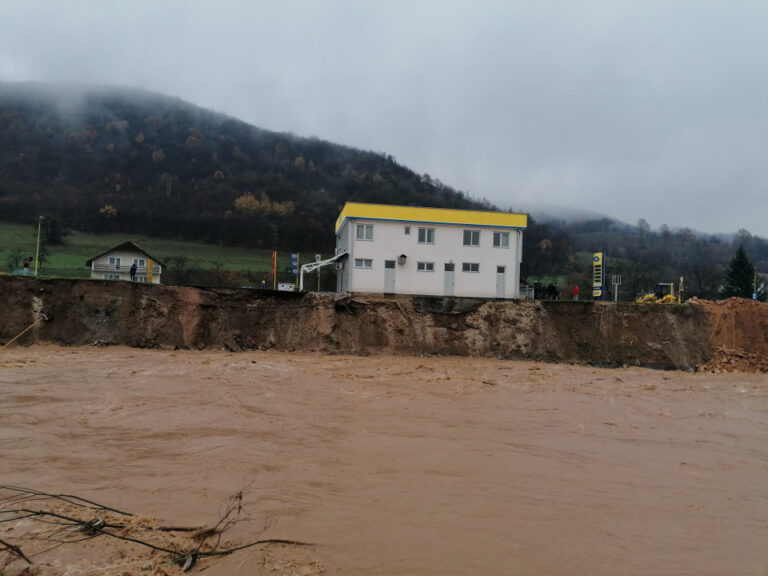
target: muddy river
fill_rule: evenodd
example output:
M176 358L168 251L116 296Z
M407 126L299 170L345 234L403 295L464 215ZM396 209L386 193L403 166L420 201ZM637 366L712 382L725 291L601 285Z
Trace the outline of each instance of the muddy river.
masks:
M9 348L0 353L0 485L71 494L177 526L215 525L229 497L242 490L245 513L222 540L229 545L274 538L303 541L312 546L264 545L201 561L189 572L210 575L256 574L454 575L639 575L768 575L768 377L763 374L701 374L635 369L608 369L475 358L330 356L273 352L158 351L116 347L65 348L41 345ZM179 567L164 565L168 556L104 536L54 547L26 539L33 527L6 522L0 528L0 538L29 552L36 574L178 574ZM17 559L6 567L5 575L23 574L27 564Z

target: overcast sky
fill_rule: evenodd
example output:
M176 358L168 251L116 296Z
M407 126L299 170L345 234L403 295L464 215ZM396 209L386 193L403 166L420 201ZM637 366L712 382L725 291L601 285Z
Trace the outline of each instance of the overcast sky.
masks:
M231 0L123 0L0 0L0 80L66 81L139 87L171 95L236 117L257 126L392 154L403 165L507 209L530 210L537 204L595 210L632 224L644 217L654 230L663 224L714 233L746 230L768 237L768 3L764 0L529 0L525 1L441 0Z

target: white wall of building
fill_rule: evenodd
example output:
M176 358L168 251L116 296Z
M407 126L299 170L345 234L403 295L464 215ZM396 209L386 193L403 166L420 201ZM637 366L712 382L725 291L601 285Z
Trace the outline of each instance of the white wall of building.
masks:
M349 292L349 274L346 268L348 260L345 262L340 262L337 266L337 292ZM349 249L350 226L346 224L337 232L336 250L336 254Z
M337 252L346 248L350 254L339 273L338 287L342 291L425 295L495 298L518 298L523 230L515 228L498 228L351 219L347 219L337 233ZM357 225L372 226L372 239L358 238ZM433 242L420 242L420 228L434 230ZM478 245L464 245L465 230L477 233ZM453 264L453 295L447 280L446 264ZM385 261L396 262L387 272ZM429 240L429 233L422 233L422 240ZM495 233L497 244L504 245L494 246ZM406 262L401 262L403 254Z

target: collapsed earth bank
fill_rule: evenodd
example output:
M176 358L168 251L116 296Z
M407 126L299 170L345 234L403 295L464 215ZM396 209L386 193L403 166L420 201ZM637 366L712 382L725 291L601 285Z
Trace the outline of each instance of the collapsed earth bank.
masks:
M151 285L100 280L42 279L0 276L0 345L6 344L23 332L16 342L27 345L45 341L62 345L127 345L132 347L247 350L266 349L328 353L480 356L602 365L632 365L668 369L731 369L768 371L768 305L738 298L720 302L693 301L680 305L642 305L631 303L539 301L494 301L460 298L366 295L339 298L332 294L309 293L305 294L246 289L212 289Z

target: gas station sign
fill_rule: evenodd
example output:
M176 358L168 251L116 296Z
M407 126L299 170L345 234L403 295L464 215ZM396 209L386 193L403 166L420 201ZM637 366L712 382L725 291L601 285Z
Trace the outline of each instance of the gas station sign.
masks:
M604 296L604 267L603 252L593 253L593 288L592 295L594 300L602 300Z

